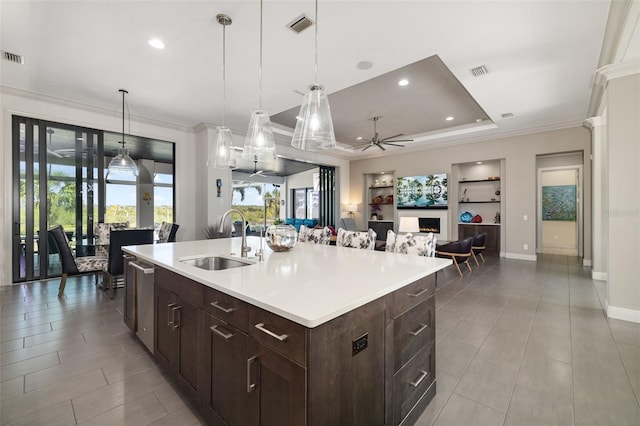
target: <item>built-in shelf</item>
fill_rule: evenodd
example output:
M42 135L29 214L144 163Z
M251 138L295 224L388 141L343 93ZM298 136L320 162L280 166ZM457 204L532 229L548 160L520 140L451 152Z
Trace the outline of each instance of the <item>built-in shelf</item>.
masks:
M379 203L369 203L369 205L391 205L395 203L392 202L383 202Z
M458 181L458 183L469 183L488 182L498 182L500 181L499 177L498 179L489 179L471 180L466 180Z
M394 186L392 185L389 185L385 186L370 186L369 189L379 189L390 188L394 188Z
M392 223L395 221L393 220L369 220L369 222L383 222Z
M500 203L500 201L498 200L493 201L489 200L487 201L460 201L459 204L466 204L483 203Z

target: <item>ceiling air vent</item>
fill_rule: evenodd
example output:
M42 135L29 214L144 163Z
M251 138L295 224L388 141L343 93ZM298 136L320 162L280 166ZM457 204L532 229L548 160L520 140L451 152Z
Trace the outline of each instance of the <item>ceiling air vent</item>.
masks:
M489 71L485 65L483 65L471 69L471 73L472 73L474 77L478 77L489 73Z
M22 56L2 50L2 55L5 60L16 63L20 64L24 64L24 59Z
M512 113L505 113L501 114L501 117L504 118L510 118L514 116L514 114Z
M300 33L307 28L311 26L314 22L310 18L303 14L302 14L290 22L288 26L291 30L297 33Z

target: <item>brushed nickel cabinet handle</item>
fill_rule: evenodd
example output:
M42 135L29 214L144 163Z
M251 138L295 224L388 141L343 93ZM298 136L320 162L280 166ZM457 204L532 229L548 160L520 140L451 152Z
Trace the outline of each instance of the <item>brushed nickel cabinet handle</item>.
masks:
M251 376L251 365L255 362L258 357L257 355L247 359L246 371L247 381L247 386L246 390L248 394L249 393L251 392L256 388L256 384L252 383Z
M421 333L426 329L429 328L429 325L425 324L420 324L420 327L417 329L413 331L408 332L413 336L417 336Z
M410 382L410 385L414 387L418 387L423 380L427 377L428 373L427 371L421 370L420 373L421 373L420 377L416 380L412 382Z
M210 327L210 330L223 338L227 340L228 340L235 335L234 334L229 332L230 333L225 333L219 330L217 325L214 325Z
M232 307L228 308L225 308L221 306L220 306L218 301L214 301L216 302L210 302L210 305L226 313L230 313L236 310L237 309Z
M259 323L254 326L258 329L272 337L282 342L285 341L288 337L288 335L286 334L279 335L271 331L266 328L264 323Z
M181 306L176 306L172 308L172 310L174 315L173 330L176 330L180 328L181 324ZM178 315L178 321L175 321L175 316L176 312Z
M174 316L172 310L173 307L178 306L174 303L172 303L167 305L167 326L170 327L173 325Z
M409 293L407 294L411 297L418 297L422 295L423 294L428 291L428 288L424 288L426 289L420 289L418 292L414 293Z

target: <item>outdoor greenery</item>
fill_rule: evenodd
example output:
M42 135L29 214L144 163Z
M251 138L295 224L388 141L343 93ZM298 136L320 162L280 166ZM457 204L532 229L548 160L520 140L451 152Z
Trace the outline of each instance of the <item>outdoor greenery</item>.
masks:
M265 216L267 226L273 223L280 215L280 187L275 187L270 191L263 194L264 205L256 205L234 204L232 207L241 211L245 216L250 226L261 225L265 224ZM250 185L240 185L234 186L234 190L240 194L240 200L244 202L246 190L253 190L257 191L259 195L262 195L264 188L264 184L252 184Z

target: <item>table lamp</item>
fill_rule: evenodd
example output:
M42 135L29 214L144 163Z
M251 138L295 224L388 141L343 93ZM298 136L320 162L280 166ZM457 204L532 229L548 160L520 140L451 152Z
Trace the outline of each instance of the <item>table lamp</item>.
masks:
M420 232L419 223L418 217L401 217L399 225L398 232L409 233L413 233Z
M356 204L346 204L345 207L345 211L350 214L348 215L351 217L355 216L354 215L354 213L358 211L357 206Z

